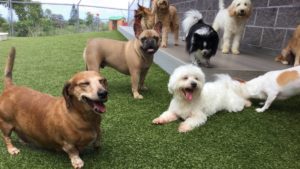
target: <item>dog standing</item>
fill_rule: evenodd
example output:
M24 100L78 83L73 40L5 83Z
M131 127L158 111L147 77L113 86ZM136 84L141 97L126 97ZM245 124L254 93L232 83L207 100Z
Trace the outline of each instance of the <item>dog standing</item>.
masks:
M292 37L289 41L286 47L282 50L281 55L277 56L274 60L280 62L284 64L288 64L291 61L293 61L292 65L297 66L300 64L300 25L298 25Z
M179 19L177 14L177 10L174 6L170 5L168 0L153 0L152 3L152 14L156 15L155 16L155 23L160 22L162 22L163 25L162 30L162 40L161 47L166 48L168 44L168 34L170 31L173 32L174 36L174 45L177 46L178 46L179 33Z
M87 70L99 71L99 67L103 68L107 65L115 69L124 74L131 76L131 82L133 97L136 99L141 99L144 97L139 93L139 89L147 89L144 85L144 81L147 73L149 69L153 62L153 58L154 54L158 49L160 45L161 41L160 35L162 27L162 25L159 21L154 27L154 29L143 30L140 23L135 23L134 28L137 38L126 42L108 39L97 38L89 40L83 54L84 59L86 63Z
M280 100L286 99L290 97L295 95L300 94L300 65L295 67L281 70L271 71L264 74L249 81L242 85L244 89L243 90L247 98L248 97L249 98L266 99L266 100L263 107L261 108L257 108L256 111L259 112L263 112L269 108L273 101L277 99Z
M199 66L202 65L201 61L203 58L206 60L206 64L202 64L207 67L211 67L210 62L210 58L216 54L218 47L219 42L219 38L218 34L211 26L204 23L203 20L202 15L199 11L195 10L190 10L185 13L185 18L182 23L183 31L185 33L186 37L186 51L188 52L192 59L193 64L195 64Z
M224 0L219 0L219 11L217 14L213 23L213 27L215 31L223 30L222 49L222 53L229 53L229 49L231 45L231 53L235 54L239 54L240 52L239 50L240 42L246 23L251 14L252 10L252 4L250 0L233 0L231 4L228 8L224 9ZM232 44L231 44L231 40L232 40Z
M204 124L207 120L207 117L212 115L219 111L224 110L231 112L237 112L243 110L244 106L249 106L252 104L246 98L242 97L242 89L239 82L230 78L228 75L217 75L217 81L205 83L205 76L200 68L196 66L192 65L185 65L179 67L175 69L171 76L169 81L168 86L169 93L173 94L173 97L170 103L168 110L162 113L159 117L155 118L152 122L154 124L165 124L176 120L180 118L184 120L180 125L178 129L179 132L186 132L191 130L194 128Z
M91 71L80 72L74 75L65 85L63 89L63 97L55 97L24 87L14 85L12 81L12 72L16 50L12 48L7 61L5 70L4 87L3 93L0 97L0 127L8 152L12 155L17 155L20 151L13 145L10 137L13 131L17 134L22 141L31 143L46 148L65 151L69 155L73 168L82 168L84 163L79 156L79 150L92 143L96 149L100 146L100 128L101 114L105 112L105 106L104 104L107 100L106 79L100 76L97 72Z

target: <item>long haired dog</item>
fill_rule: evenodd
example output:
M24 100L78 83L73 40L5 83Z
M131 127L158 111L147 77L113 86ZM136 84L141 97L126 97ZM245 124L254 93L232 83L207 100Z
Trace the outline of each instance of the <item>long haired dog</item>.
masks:
M176 46L178 45L179 33L179 20L176 7L169 5L169 1L167 0L153 0L152 3L152 14L156 15L155 16L155 23L160 22L162 22L163 26L162 31L162 40L161 47L162 47L166 48L168 44L168 33L171 32L174 34L174 45Z
M12 81L12 72L15 56L15 49L12 48L6 64L4 83L4 89L0 98L0 128L9 154L16 155L21 151L13 145L11 138L12 131L16 133L22 141L31 143L41 147L57 150L63 150L68 154L73 167L77 169L82 168L84 163L79 156L79 153L86 145L93 144L94 148L99 148L100 144L100 130L101 114L105 112L105 106L104 104L107 100L107 86L106 79L100 76L98 72L90 71L85 71L75 74L65 85L63 89L63 97L54 97L25 87L14 85Z
M288 64L290 63L294 65L294 66L298 66L300 63L300 26L299 24L293 34L292 38L289 41L286 47L281 51L281 55L277 56L274 60L280 62L284 64Z
M238 54L241 52L239 51L240 41L242 36L247 20L250 16L252 11L252 4L250 0L233 0L231 4L228 8L224 9L224 4L223 0L219 0L219 11L217 14L213 23L213 28L217 31L221 30L219 29L224 30L222 42L223 40L222 49L222 53L229 53L230 45L231 47L231 52L234 54ZM232 45L231 43L232 40Z
M140 22L143 30L152 29L154 28L154 15L152 13L150 8L147 8L138 4L138 9L135 10L135 20L137 20L137 22Z
M210 58L216 54L218 47L219 42L219 38L218 34L211 26L204 23L203 20L202 15L199 11L195 10L190 10L185 13L185 18L182 23L183 30L186 36L186 50L189 54L191 57L193 64L195 64L199 66L202 65L201 61L203 58L207 61L203 65L207 67L211 67L210 62Z
M263 106L264 107L258 108L255 110L258 112L263 112L268 109L274 100L283 100L288 98L292 96L300 94L300 66L290 68L281 70L272 71L268 72L249 81L242 85L244 89L243 88L243 93L249 98L253 98L266 100Z
M192 65L185 65L179 67L175 69L169 80L168 87L169 92L174 95L170 103L168 110L162 113L159 117L154 119L151 123L158 124L163 124L171 122L176 120L180 118L184 120L180 125L178 129L179 132L186 132L192 130L192 129L205 123L208 116L212 115L221 110L226 110L230 112L236 112L241 111L245 106L250 106L251 103L242 97L240 92L242 92L238 81L233 80L227 75L218 75L217 80L213 82L205 83L205 77L202 71L199 67Z

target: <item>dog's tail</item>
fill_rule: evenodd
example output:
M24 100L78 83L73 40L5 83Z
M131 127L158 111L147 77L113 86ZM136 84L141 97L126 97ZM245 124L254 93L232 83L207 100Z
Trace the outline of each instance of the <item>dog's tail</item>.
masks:
M219 10L221 10L225 9L225 7L224 0L219 0Z
M5 69L4 74L5 78L4 76L4 88L6 88L11 85L13 84L12 79L12 74L13 68L16 52L16 51L15 47L12 47L8 56Z
M201 13L197 10L190 10L186 12L185 15L184 19L182 23L183 32L184 32L186 36L188 35L190 28L201 20L202 22L203 17Z

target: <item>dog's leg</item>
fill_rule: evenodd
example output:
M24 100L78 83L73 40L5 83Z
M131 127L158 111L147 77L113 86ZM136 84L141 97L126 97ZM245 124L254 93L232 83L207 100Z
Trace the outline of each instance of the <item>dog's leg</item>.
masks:
M202 112L197 112L199 113L195 113L188 118L183 122L180 125L178 129L179 132L187 132L195 128L196 127L197 127L204 124L207 120L207 116Z
M162 34L162 38L161 47L166 48L167 46L168 41L168 37L169 27L167 26L163 23Z
M173 30L174 36L174 45L177 46L179 45L179 27L178 23L173 23L174 25L174 32Z
M297 55L295 57L294 66L298 66L300 63L300 52L296 53ZM299 50L300 50L300 49L299 48Z
M143 97L139 92L138 90L139 86L140 76L140 72L136 71L132 71L130 72L131 78L131 82L133 97L136 99L143 99Z
M225 29L223 36L223 42L222 49L222 53L226 54L229 53L230 42L232 34L230 31L226 30Z
M140 75L140 77L139 86L140 90L147 90L148 89L144 84L145 79L149 69L145 69L144 71L143 69Z
M165 124L176 120L179 118L174 113L168 110L166 111L159 116L159 117L154 119L152 122L154 124Z
M101 135L101 131L100 126L97 126L96 131L97 129L97 136L95 142L93 144L94 149L99 150L101 145L100 143L102 143L100 141L101 137L100 133Z
M82 168L84 166L84 162L82 160L79 156L79 151L74 147L76 146L66 143L65 143L62 148L69 156L70 159L72 164L73 168L78 169Z
M235 34L233 38L232 48L231 49L232 53L236 55L240 54L239 47L240 46L241 32L240 34L239 32Z
M3 134L3 138L7 148L7 151L10 152L8 153L12 155L16 155L21 151L18 149L13 145L10 137L13 129L13 126L9 124L8 124L1 119L0 120L0 124L1 130Z
M271 103L276 99L278 93L269 93L264 105L262 108L258 108L257 107L256 112L263 112L270 107Z

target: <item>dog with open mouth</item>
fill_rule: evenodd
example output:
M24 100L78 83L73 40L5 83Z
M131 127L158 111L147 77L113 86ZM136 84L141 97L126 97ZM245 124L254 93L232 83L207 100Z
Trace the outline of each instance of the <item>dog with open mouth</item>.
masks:
M75 74L65 85L63 89L63 97L56 97L33 90L29 88L13 84L12 79L12 73L15 56L15 48L12 48L8 57L5 70L4 89L0 98L0 127L9 154L14 155L19 154L20 150L15 147L12 142L11 137L12 132L15 132L22 141L26 143L30 143L44 148L57 150L59 151L63 150L68 154L73 167L77 169L82 168L84 163L79 156L79 152L84 149L87 145L92 144L97 150L100 146L100 128L101 116L106 110L104 103L108 100L107 84L106 79L100 76L98 72L92 71L85 71Z
M100 67L103 68L106 66L109 66L124 74L131 76L131 84L133 97L136 99L143 99L143 96L138 92L141 90L145 90L147 89L144 84L145 79L148 71L153 62L153 58L156 51L159 49L161 41L161 35L162 23L160 22L156 23L153 29L143 30L140 22L134 22L134 31L137 38L127 41L128 42L109 39L96 38L89 40L85 49L84 48L83 57L85 61L87 70L99 71Z
M237 112L244 109L242 108L251 106L251 102L247 100L246 96L243 98L243 91L239 81L233 79L228 75L222 74L216 75L217 79L214 81L205 83L205 76L201 69L194 65L184 65L175 69L170 78L168 85L169 94L170 93L174 95L170 103L168 110L163 113L152 121L153 124L165 124L179 119L183 119L178 129L179 132L187 132L203 124L207 121L207 117L219 112L217 111L225 110L229 112Z

